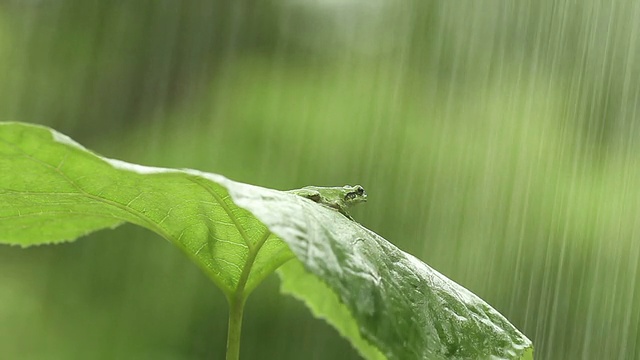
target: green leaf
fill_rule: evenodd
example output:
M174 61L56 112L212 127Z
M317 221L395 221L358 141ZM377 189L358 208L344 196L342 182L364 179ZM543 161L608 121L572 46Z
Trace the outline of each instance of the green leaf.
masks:
M283 293L291 295L304 302L311 311L315 317L323 319L333 326L342 336L349 340L364 358L372 360L386 359L379 349L371 344L361 336L359 327L357 322L353 317L348 307L343 303L335 292L330 288L321 279L305 270L301 262L297 261L290 261L277 270L282 280L281 289Z
M0 123L0 243L13 244L24 246L69 241L99 229L114 227L126 221L148 228L178 246L229 296L240 288L246 295L279 266L293 256L286 245L269 231L264 225L247 211L236 206L229 197L225 184L233 183L221 176L189 170L179 170L145 167L97 156L64 135L44 127L17 123Z
M431 268L413 256L402 251L375 233L337 212L300 197L295 204L283 193L260 194L242 191L229 191L235 203L251 212L286 242L305 267L287 264L278 271L283 279L283 290L304 301L317 316L324 318L350 340L362 355L370 359L378 359L379 355L360 340L360 336L376 347L389 359L477 359L492 358L515 359L532 357L532 343L499 313L475 295ZM344 304L351 316L347 317L340 304ZM313 281L309 274L321 279L324 283ZM360 335L353 331L356 322Z
M303 300L317 316L325 318L368 359L532 358L532 343L497 312L479 298L374 233L335 211L293 194L234 182L218 175L195 171L154 168L130 164L97 156L63 135L44 127L15 123L0 123L0 242L25 246L73 240L90 232L128 222L148 228L180 247L230 298L239 294L242 299L269 274L294 256L298 258L280 269L284 290Z

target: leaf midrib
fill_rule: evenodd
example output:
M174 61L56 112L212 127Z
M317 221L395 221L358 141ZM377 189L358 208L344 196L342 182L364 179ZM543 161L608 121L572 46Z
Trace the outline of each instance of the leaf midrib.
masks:
M237 229L247 247L247 256L235 289L232 293L226 294L228 301L242 302L249 295L244 292L248 281L250 274L258 254L263 246L269 238L271 234L270 230L265 225L265 231L260 238L255 244L253 243L235 215L220 196L212 189L210 185L202 183L200 177L189 177L188 179L204 189L218 202Z

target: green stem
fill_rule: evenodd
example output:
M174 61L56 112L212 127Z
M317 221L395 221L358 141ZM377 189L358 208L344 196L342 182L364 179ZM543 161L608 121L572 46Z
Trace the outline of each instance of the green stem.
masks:
M229 300L229 317L227 341L227 347L226 360L239 360L240 346L241 332L245 299L241 294L240 296L235 296Z
M239 360L240 345L241 331L244 307L248 293L245 293L245 288L253 265L259 251L271 234L267 228L263 235L255 244L255 246L250 246L245 265L238 281L237 287L233 295L228 297L229 311L229 318L227 340L227 349L226 360Z

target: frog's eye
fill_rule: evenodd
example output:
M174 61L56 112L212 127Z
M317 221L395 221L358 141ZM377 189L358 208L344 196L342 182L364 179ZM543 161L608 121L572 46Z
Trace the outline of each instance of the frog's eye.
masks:
M356 194L360 196L364 195L365 192L363 187L358 185L356 188Z
M345 195L345 200L351 200L357 197L359 195L355 192L350 192L346 194Z

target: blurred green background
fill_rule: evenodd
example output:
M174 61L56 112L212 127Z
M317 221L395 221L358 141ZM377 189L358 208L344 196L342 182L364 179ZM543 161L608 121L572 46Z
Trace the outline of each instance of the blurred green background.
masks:
M433 2L420 0L270 0L266 1L166 0L0 0L0 119L44 124L55 128L105 156L153 166L194 168L222 174L234 180L280 189L314 185L363 184L370 200L352 214L363 224L487 300L534 342L537 359L640 359L640 1ZM0 359L223 359L228 311L221 292L178 250L149 231L126 225L70 244L26 249L0 247ZM249 298L243 331L242 357L246 359L359 359L356 351L324 322L313 318L301 303L278 294L278 280L274 275Z

